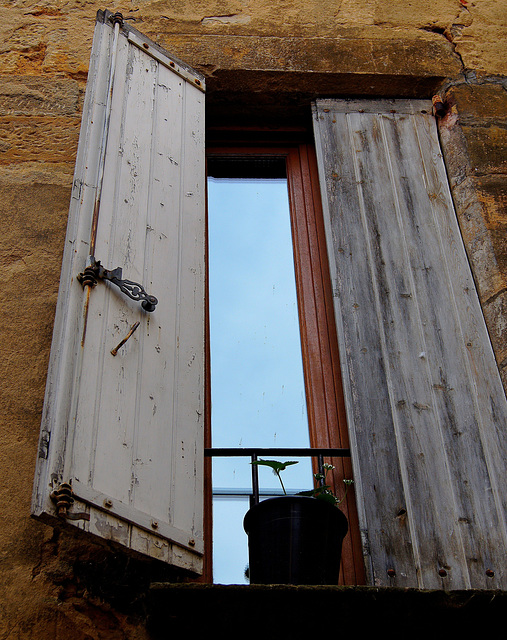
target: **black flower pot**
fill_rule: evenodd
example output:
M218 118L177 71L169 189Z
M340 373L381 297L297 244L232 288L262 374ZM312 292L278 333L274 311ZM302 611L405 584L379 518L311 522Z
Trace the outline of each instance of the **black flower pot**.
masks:
M344 514L334 505L322 500L310 497L294 496L286 496L262 501L247 512L244 519L244 528L248 536L249 558L249 575L251 584L281 584L336 585L338 581L341 555L342 542L348 530L348 523Z

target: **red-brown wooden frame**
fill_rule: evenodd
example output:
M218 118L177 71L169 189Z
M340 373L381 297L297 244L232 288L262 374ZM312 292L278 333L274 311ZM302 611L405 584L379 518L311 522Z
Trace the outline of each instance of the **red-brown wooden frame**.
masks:
M332 299L332 292L327 259L316 158L313 145L308 142L297 143L298 132L293 130L289 132L248 132L243 129L232 134L230 129L223 140L207 148L207 156L253 157L274 156L286 159L300 325L310 438L311 447L349 448L347 429ZM354 491L352 487L340 507L348 518L349 530L343 545L340 584L356 585L365 583L364 567ZM212 582L212 518L211 461L206 459L205 550L205 566L204 581ZM339 495L344 491L343 479L352 477L351 461L347 458L328 459L335 467L331 484ZM207 367L207 412L206 447L211 447L210 392L209 366ZM249 133L255 133L256 142L248 142Z

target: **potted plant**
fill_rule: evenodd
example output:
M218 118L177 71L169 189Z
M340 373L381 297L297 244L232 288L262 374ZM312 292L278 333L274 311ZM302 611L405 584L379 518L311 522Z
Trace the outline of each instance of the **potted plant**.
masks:
M331 465L323 465L323 473L313 474L317 484L314 489L293 495L287 495L280 473L297 461L284 462L265 460L259 460L251 463L270 467L279 478L284 496L263 500L249 509L244 518L244 528L248 536L249 560L249 576L251 584L302 584L313 585L338 584L342 542L348 530L348 522L342 511L337 507L344 499L352 480L344 480L346 487L344 495L340 500L335 496L326 482L327 473L335 468Z

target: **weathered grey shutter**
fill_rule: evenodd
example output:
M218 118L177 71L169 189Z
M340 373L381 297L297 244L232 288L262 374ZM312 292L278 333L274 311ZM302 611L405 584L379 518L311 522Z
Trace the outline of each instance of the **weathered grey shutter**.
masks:
M205 198L203 78L125 24L114 23L109 12L99 12L96 24L72 196L48 379L33 503L33 514L53 522L59 506L61 519L84 530L179 567L201 572L203 548L204 243ZM83 286L76 277L94 260L110 271L121 266L123 278L142 285L146 292L159 300L151 313L109 280L99 279L95 287ZM71 484L73 503L65 509L65 484ZM111 352L135 329L115 355Z
M340 352L366 566L371 584L431 588L507 588L506 510L507 406L455 216L429 101L358 101L324 100L316 102L314 121Z

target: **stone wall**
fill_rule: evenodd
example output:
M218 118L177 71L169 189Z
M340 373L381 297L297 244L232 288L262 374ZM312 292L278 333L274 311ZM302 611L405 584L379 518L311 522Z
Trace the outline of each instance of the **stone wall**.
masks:
M462 82L450 87L446 93L449 107L448 114L441 121L441 139L449 174L451 188L464 240L472 266L476 282L504 386L507 387L507 334L506 330L507 292L507 248L506 235L507 195L505 178L507 170L507 96L505 80L494 77L487 77L475 82Z
M30 499L67 213L96 9L105 8L121 12L138 29L204 73L208 79L210 116L218 122L226 104L238 104L236 118L249 118L260 112L251 106L266 104L266 112L277 118L275 104L292 107L294 114L316 94L431 97L438 90L447 102L448 112L441 122L441 134L453 195L501 371L507 371L506 314L507 247L504 175L506 171L505 143L507 116L505 43L507 14L507 0L383 0L133 0L108 7L92 0L0 0L0 175L2 295L1 348L2 383L0 391L2 459L0 550L0 637L12 639L147 638L143 618L143 591L150 580L167 577L163 569L91 546L30 519Z

